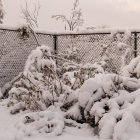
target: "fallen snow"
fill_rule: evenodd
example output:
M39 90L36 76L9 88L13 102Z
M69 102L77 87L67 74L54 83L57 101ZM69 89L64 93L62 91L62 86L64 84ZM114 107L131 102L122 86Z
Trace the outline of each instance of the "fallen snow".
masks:
M92 132L86 128L81 129L70 127L65 127L63 134L59 136L54 136L38 135L27 137L20 134L15 126L20 119L22 118L23 114L24 113L20 113L15 115L11 115L9 111L11 111L6 107L1 104L0 105L0 140L67 140L65 139L70 140L98 140L98 138L94 136L93 136ZM15 139L17 136L18 134L20 137L20 139Z
M14 126L15 122L20 118L21 114L18 114L14 116L12 115L10 115L9 110L5 107L1 105L0 106L0 140L14 140L16 132L16 130Z

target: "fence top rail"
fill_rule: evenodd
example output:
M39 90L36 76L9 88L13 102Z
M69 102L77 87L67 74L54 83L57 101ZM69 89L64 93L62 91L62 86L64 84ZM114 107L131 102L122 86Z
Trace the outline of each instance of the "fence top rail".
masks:
M33 30L38 34L51 35L63 36L66 35L85 35L100 34L104 34L119 33L124 33L128 32L135 33L140 33L140 28L106 28L104 29L99 29L89 30L75 31L77 32L73 31L50 31L38 29ZM16 31L20 28L24 26L14 26L0 25L0 30L3 30Z
M109 34L114 33L112 34L119 33L129 33L127 32L134 33L140 33L140 28L125 28L127 29L121 28L107 28L105 29L101 29L87 30L83 31L85 30L79 31L62 31L64 32L56 31L54 32L50 31L40 30L38 29L34 31L37 33L52 35L62 36L73 35L85 35L100 34Z

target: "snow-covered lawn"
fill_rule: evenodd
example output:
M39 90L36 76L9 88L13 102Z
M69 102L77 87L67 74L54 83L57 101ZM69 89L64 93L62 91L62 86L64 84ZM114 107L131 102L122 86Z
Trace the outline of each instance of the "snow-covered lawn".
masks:
M16 140L17 135L20 135L17 133L19 133L15 126L15 125L20 119L23 114L22 113L14 115L12 115L8 112L10 111L7 107L0 105L0 140ZM86 140L98 140L98 138L93 136L92 132L89 131L91 130L85 129L81 129L70 127L66 127L64 130L63 134L59 136L52 136L42 135L26 137L27 136L21 136L21 138L19 140L51 140Z

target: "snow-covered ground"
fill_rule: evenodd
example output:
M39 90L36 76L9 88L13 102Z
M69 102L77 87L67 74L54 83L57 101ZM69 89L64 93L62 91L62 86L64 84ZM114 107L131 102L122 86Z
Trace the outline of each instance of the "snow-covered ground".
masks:
M15 125L20 118L23 114L22 113L14 115L12 115L9 113L9 109L7 107L0 105L0 140L17 140L16 137L18 135L18 131L15 126ZM70 127L66 127L64 130L63 134L59 136L49 136L45 135L25 137L25 136L23 137L21 136L20 140L52 140L86 140L98 140L98 138L94 136L93 136L92 132L91 132L87 129L81 129L83 130L76 128Z
M21 115L20 114L16 115L10 115L10 114L7 108L1 105L0 106L0 140L14 140L15 134L16 134L16 130L14 126L15 123Z
M21 136L21 137L17 139L18 131L15 127L15 125L19 119L20 119L23 114L22 113L14 115L12 115L9 113L9 109L7 107L3 106L0 103L0 140L100 140L96 137L92 135L94 134L89 130L87 129L81 129L70 127L65 127L63 134L59 136L52 136L42 135L26 137L27 136ZM138 133L135 134L137 135L133 135L131 139L130 137L130 140L139 140L140 138L140 134ZM106 139L104 140L109 140L107 139Z
M41 46L32 51L27 60L23 72L21 73L10 82L2 88L0 96L7 99L3 100L0 104L0 140L45 140L49 139L54 140L74 139L89 140L140 140L140 93L140 57L133 59L127 66L124 60L124 65L121 69L119 74L106 72L107 62L107 56L108 52L105 48L104 59L100 63L81 65L74 63L74 62L69 65L69 61L65 63L64 67L58 69L53 57L55 56L51 54L51 49L47 46ZM74 65L74 68L69 66ZM71 71L67 71L71 68Z

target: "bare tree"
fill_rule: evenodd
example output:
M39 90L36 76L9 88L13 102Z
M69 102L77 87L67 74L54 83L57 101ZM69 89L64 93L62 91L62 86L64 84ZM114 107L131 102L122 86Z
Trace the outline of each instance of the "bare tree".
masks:
M4 15L5 13L3 9L3 5L1 0L0 1L0 24L4 23L3 22Z
M21 7L22 11L21 10L24 19L26 20L26 24L27 22L31 28L33 28L37 27L38 29L38 16L40 8L40 5L38 1L38 4L36 4L33 10L33 12L30 11L26 0L25 2L25 7Z
M73 5L72 12L70 17L68 17L65 15L53 15L52 18L55 18L57 21L60 20L65 23L65 31L68 24L68 26L70 31L72 31L78 27L83 25L84 22L82 14L82 10L78 8L79 4L79 0L75 0L75 1Z

